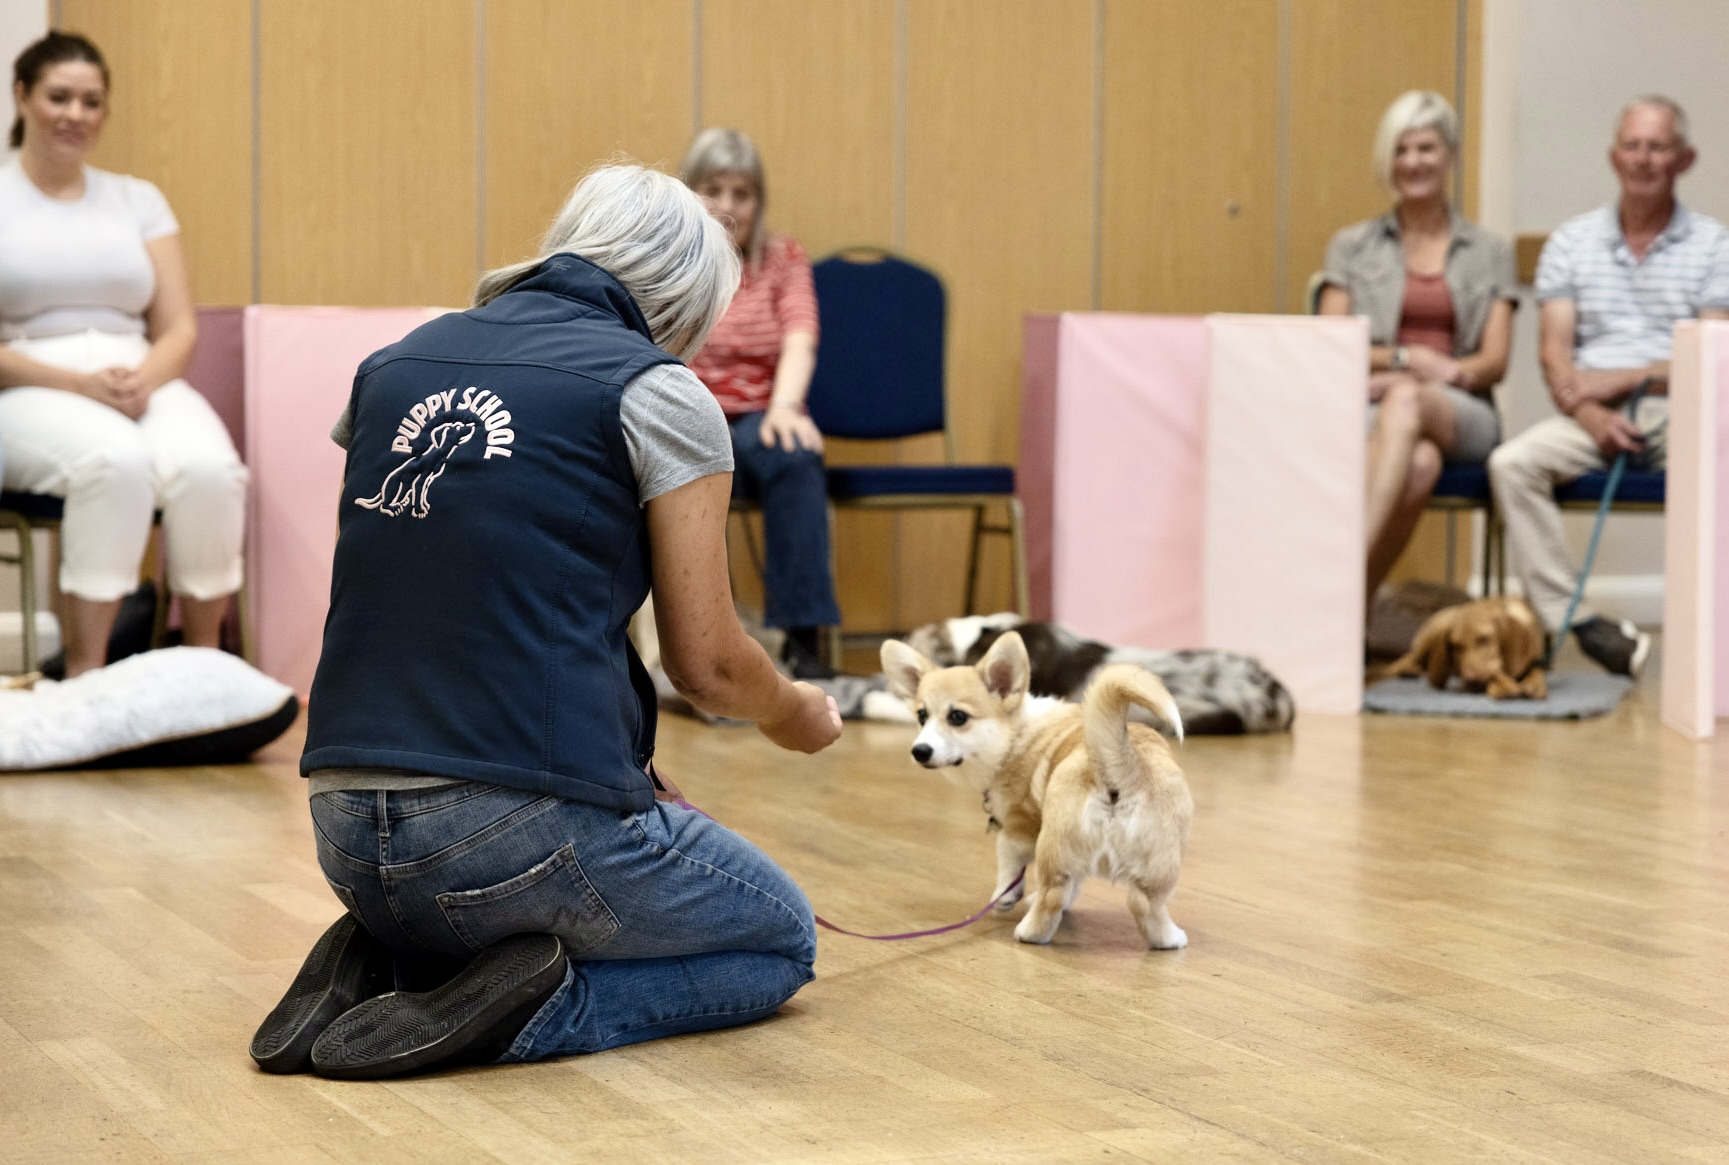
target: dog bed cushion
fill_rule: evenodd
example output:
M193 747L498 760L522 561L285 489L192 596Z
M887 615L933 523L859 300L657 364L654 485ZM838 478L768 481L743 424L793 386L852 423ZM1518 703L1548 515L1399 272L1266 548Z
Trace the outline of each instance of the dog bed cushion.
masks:
M0 771L25 771L72 767L131 767L231 763L241 760L286 731L300 711L295 692L234 656L212 648L175 647L141 653L67 681L40 681L30 690L0 691Z
M1386 678L1367 689L1363 700L1366 711L1395 714L1479 718L1526 719L1585 719L1604 715L1612 711L1635 683L1629 678L1600 673L1550 673L1548 677L1549 697L1543 700L1515 699L1496 700L1484 694L1452 689L1436 689L1421 677Z

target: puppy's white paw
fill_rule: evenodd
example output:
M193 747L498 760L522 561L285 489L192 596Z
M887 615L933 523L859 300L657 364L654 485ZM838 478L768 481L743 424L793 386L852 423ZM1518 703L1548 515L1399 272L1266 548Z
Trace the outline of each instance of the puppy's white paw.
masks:
M1017 925L1014 932L1017 939L1025 944L1045 945L1051 941L1060 922L1060 915L1047 922L1029 912Z
M1153 936L1149 943L1149 949L1158 950L1169 950L1182 949L1188 945L1188 936L1184 930L1172 923Z
M995 905L994 909L999 912L1007 912L1020 902L1023 896L1024 888L1020 886L1016 886L1002 895Z

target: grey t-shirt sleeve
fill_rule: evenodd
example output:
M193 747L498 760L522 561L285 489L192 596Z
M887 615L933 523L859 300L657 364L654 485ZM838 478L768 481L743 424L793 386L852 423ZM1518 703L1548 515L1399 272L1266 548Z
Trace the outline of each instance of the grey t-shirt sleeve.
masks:
M662 364L642 372L625 386L619 412L630 459L638 484L639 503L644 503L700 478L734 469L730 431L724 413L708 388L686 367L679 364Z
M352 396L349 397L341 414L331 429L330 434L332 441L345 450L351 447L353 436L353 409Z

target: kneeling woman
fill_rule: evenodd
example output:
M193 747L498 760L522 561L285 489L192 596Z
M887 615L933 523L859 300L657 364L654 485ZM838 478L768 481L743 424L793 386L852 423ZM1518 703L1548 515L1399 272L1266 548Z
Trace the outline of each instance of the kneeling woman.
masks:
M812 977L815 926L806 896L764 853L700 814L656 799L652 771L656 697L625 630L652 584L665 669L683 694L704 710L753 721L778 746L814 753L839 737L839 714L819 688L785 679L733 616L724 549L732 464L727 424L711 393L678 361L698 348L739 282L739 262L724 230L677 179L637 167L605 167L584 178L552 227L539 258L484 275L471 310L436 320L364 361L335 436L348 450L330 613L312 694L305 755L321 869L349 913L326 933L251 1046L262 1068L351 1078L388 1076L459 1063L534 1060L744 1022L770 1014Z

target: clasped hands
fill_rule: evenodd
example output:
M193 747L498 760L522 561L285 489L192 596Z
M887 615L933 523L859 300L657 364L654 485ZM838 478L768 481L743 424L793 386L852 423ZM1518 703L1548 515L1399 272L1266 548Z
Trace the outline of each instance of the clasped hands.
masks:
M1432 349L1414 345L1408 349L1409 363L1404 369L1390 369L1373 373L1370 379L1370 403L1379 401L1390 385L1405 377L1413 378L1421 382L1443 384L1470 390L1470 375L1462 362Z
M115 409L133 420L138 420L146 409L152 389L137 370L116 366L78 375L74 391Z

